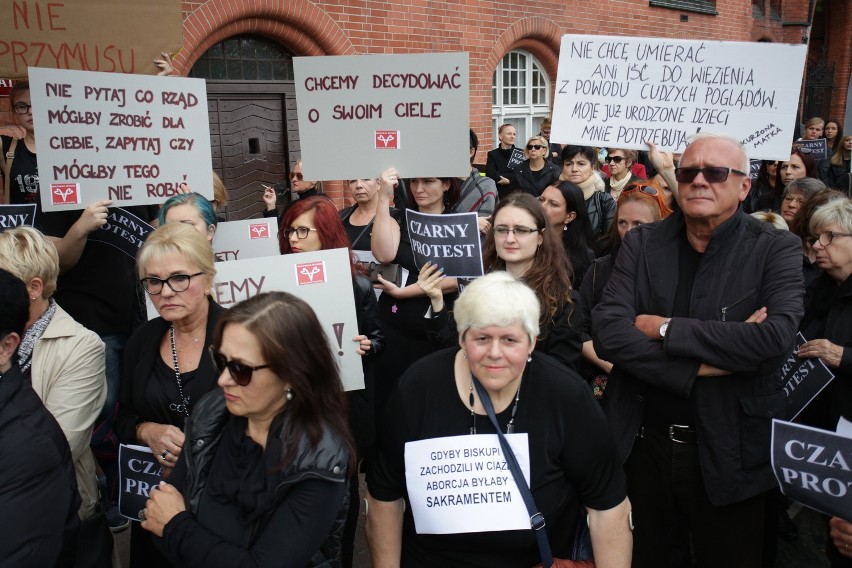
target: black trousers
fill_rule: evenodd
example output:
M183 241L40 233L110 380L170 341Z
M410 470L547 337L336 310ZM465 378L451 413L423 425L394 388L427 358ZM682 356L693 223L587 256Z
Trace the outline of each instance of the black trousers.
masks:
M632 452L625 466L629 497L633 508L634 535L633 568L658 567L684 568L694 564L703 568L760 568L763 542L764 495L726 506L713 506L705 490L699 464L697 443L680 443L670 440L666 428L645 428L644 436L636 438Z

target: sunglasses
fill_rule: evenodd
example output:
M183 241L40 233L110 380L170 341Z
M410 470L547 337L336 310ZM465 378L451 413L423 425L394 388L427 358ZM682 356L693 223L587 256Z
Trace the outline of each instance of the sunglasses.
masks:
M296 179L299 181L303 181L304 179L303 174L300 172L292 172L290 176L290 179Z
M658 195L658 191L654 188L649 186L632 185L622 190L621 195L627 194L633 192L640 192L650 196L656 197Z
M527 150L540 150L545 148L545 146L538 144L528 144L526 147Z
M613 163L620 164L623 160L624 162L624 157L620 156L608 156L603 160L608 164L611 162L615 162Z
M680 167L675 169L675 178L680 183L691 183L699 173L703 174L705 180L709 183L721 183L726 181L730 173L734 173L743 176L749 175L744 172L731 168L724 167L684 168Z
M220 376L224 371L227 368L232 378L237 385L242 386L246 386L251 382L253 373L255 371L271 367L269 364L257 366L253 367L233 360L229 360L220 352L210 346L209 351L215 368Z

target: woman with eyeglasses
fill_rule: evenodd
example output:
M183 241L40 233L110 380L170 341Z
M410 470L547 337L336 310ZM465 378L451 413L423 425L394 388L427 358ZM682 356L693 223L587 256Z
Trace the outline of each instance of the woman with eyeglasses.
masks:
M262 293L232 307L220 317L206 361L212 360L219 387L199 400L186 425L186 446L168 482L149 492L141 526L155 535L156 544L174 566L202 566L210 568L245 566L303 567L340 565L340 541L347 510L346 496L348 474L354 466L354 454L345 422L345 402L334 356L314 311L303 301L285 292Z
M212 247L197 229L184 223L169 223L150 233L137 258L137 268L141 284L159 315L141 326L129 339L125 348L118 414L114 430L122 443L146 446L151 450L153 458L163 468L163 477L167 479L185 447L184 423L195 405L203 395L215 388L217 373L205 351L212 341L214 327L223 311L210 297L215 271ZM134 522L131 528L131 566L165 566L169 565L153 546L149 535Z
M347 392L349 426L357 445L359 461L372 455L376 435L375 422L375 380L374 361L384 347L385 337L379 318L376 298L367 271L350 255L350 264L358 327L357 334L352 339L362 360L364 375L365 389ZM339 248L350 249L349 239L336 209L330 199L322 196L300 200L292 205L284 216L279 234L281 254L302 253ZM350 485L349 515L343 541L343 567L352 567L354 540L360 504L357 472L353 470Z
M655 188L640 181L628 185L621 193L618 200L614 224L610 233L609 242L611 253L594 260L583 278L583 282L579 290L583 314L582 341L583 366L581 374L591 383L596 398L602 398L605 389L607 377L612 369L612 364L599 358L594 349L592 340L591 317L592 310L599 302L614 267L621 243L628 232L641 225L657 222L671 214L663 194Z
M567 181L563 181L547 187L538 199L546 212L549 227L561 234L561 238L564 249L570 260L572 271L572 287L576 290L580 289L583 277L591 263L595 259L594 248L595 240L591 230L591 226L583 197L582 191L577 185Z
M499 202L494 214L492 230L487 234L483 247L483 265L486 273L503 270L525 283L533 290L541 305L540 332L535 345L535 351L546 353L570 368L575 369L579 359L581 348L580 333L582 325L582 317L577 294L571 288L571 266L559 238L559 231L552 228L542 205L529 194L514 192ZM447 347L457 343L457 333L440 291L440 285L445 280L439 266L427 264L421 271L417 284L429 297L432 311L426 319L426 326L435 347Z
M543 136L537 135L529 139L524 149L524 155L527 159L516 169L515 179L519 190L538 198L547 187L553 184L559 179L560 169L548 159L549 143Z

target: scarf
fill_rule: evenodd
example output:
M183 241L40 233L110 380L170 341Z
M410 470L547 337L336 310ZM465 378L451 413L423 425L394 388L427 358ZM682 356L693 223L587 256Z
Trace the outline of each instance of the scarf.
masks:
M57 309L57 305L54 299L50 298L47 310L43 313L25 333L19 347L18 355L19 364L22 372L27 372L30 368L32 364L32 356L36 342L38 341L50 323Z
M611 192L613 199L617 201L620 194L629 182L632 176L627 171L624 177L621 181L617 181L615 177L610 177L609 182L610 182Z
M598 189L597 185L598 179L597 175L593 172L587 180L579 184L577 184L583 192L584 200L587 201L591 198L595 191Z

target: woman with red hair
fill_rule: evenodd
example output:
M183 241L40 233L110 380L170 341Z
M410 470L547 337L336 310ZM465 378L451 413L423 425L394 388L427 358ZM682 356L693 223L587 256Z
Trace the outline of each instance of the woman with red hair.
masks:
M279 231L279 245L282 254L311 252L345 247L349 253L359 335L351 339L358 344L357 351L362 357L365 385L365 389L348 392L350 429L356 442L359 460L369 455L375 440L374 372L373 359L382 350L385 339L378 315L376 298L370 280L362 266L358 264L351 251L349 240L333 202L325 196L316 196L296 201L285 212ZM350 479L350 507L342 545L343 566L351 566L355 533L360 503L357 468Z

